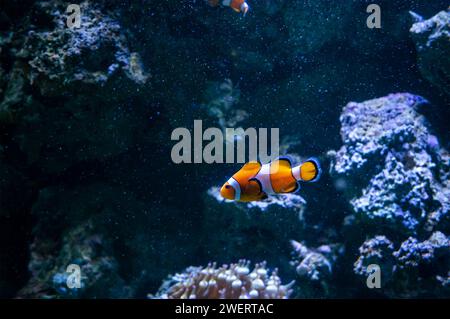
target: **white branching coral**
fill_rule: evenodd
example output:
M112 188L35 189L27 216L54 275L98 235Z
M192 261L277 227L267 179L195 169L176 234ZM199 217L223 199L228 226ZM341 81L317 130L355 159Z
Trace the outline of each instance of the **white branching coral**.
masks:
M182 273L170 277L168 281L164 282L156 296L152 298L171 299L278 299L287 299L292 292L293 282L283 286L275 268L270 274L265 262L255 264L254 269L250 272L250 262L245 260L241 260L237 263L217 267L217 263L211 263L206 267L189 267Z

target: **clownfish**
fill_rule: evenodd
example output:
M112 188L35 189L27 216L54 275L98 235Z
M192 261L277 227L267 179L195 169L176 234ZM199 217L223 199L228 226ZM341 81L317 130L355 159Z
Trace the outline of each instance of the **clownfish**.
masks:
M300 189L299 182L315 182L320 178L321 170L319 163L314 157L297 166L293 167L290 158L286 157L280 157L272 162L263 165L259 162L253 161L246 164L223 185L220 191L221 196L226 199L244 202L258 201L265 199L270 195L279 194L294 193Z
M245 0L208 0L208 2L211 6L215 7L221 4L223 6L227 6L231 8L236 12L240 13L242 12L244 17L246 15L249 9L249 5L247 4Z

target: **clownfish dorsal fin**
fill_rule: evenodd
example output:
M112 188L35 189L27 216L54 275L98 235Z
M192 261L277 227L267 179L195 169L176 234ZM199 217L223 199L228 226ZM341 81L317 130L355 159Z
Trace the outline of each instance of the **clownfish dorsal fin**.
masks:
M237 181L243 185L251 178L255 176L259 171L261 168L261 164L258 162L254 161L246 163L237 173L236 172L233 176Z
M290 169L292 166L293 161L292 161L291 157L287 156L280 156L274 160L274 162L278 161L281 163L279 163L280 165L284 166L288 165Z
M246 170L247 171L251 170L251 171L255 170L259 170L261 167L261 163L256 161L252 161L247 163L242 167L241 171L242 170Z
M281 170L286 170L290 171L292 167L290 158L285 157L280 157L271 162L271 174L275 174L279 172Z

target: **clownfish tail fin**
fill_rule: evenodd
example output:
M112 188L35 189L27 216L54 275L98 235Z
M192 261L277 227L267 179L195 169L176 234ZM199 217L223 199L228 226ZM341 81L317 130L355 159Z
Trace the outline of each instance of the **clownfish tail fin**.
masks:
M314 182L318 181L321 175L321 168L319 162L316 158L309 158L309 159L300 165L300 175L301 181L310 182Z

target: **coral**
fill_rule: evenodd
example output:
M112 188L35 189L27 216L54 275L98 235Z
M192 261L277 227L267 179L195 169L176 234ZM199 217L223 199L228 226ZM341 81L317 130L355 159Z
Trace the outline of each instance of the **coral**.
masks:
M344 145L337 153L329 152L333 159L332 172L335 177L344 179L348 185L347 195L357 216L374 226L374 231L389 227L392 231L414 234L419 231L432 231L440 221L448 218L450 200L443 195L448 193L448 185L439 173L440 169L447 170L448 161L440 160L445 158L445 151L440 149L437 138L430 133L425 119L416 110L427 103L423 98L409 94L393 94L386 97L359 103L349 103L344 109L340 119L342 124L341 135Z
M375 236L365 241L359 249L359 257L354 264L354 272L364 278L368 275L367 268L371 263L381 266L385 295L409 297L446 294L441 289L443 284L437 280L437 276L445 282L444 278L448 271L448 257L438 252L449 251L448 238L439 230L447 230L450 204L448 178L449 163L447 151L441 147L436 137L430 133L429 125L425 118L417 112L428 104L423 98L409 94L393 94L389 96L360 103L348 103L341 116L341 137L344 144L338 152L329 152L332 159L331 173L342 184L342 188L353 209L352 221L349 234L355 233L356 227L364 227L364 236Z
M336 274L334 267L338 259L345 251L343 245L339 244L322 245L316 248L310 248L303 244L291 239L292 253L292 258L290 265L294 267L297 275L296 284L294 287L296 297L307 298L322 296L324 295L331 296Z
M341 247L334 245L325 245L312 249L294 240L291 240L291 245L293 249L293 259L290 264L294 266L299 277L304 277L309 280L316 281L320 281L330 276L333 272L332 265L336 259Z
M441 232L437 231L432 234L430 238L422 242L420 242L415 238L410 237L402 243L399 249L393 255L398 260L399 268L417 267L421 264L431 263L434 261L439 260L440 256L444 256L447 255L447 260L450 256L450 238L446 236Z
M255 264L254 269L250 272L250 262L245 260L241 260L237 263L217 267L217 263L211 263L206 267L188 267L183 273L179 273L172 276L162 285L156 296L149 296L153 298L172 299L234 299L238 298L243 299L288 299L292 291L291 289L293 282L286 285L282 285L276 269L271 272L266 267L265 262Z
M394 245L389 239L384 236L377 236L373 238L365 241L359 249L360 256L354 264L354 272L359 275L366 277L370 274L367 269L369 265L374 264L383 264L382 273L385 274L391 274L393 269L394 263L394 259L392 255L394 251Z
M412 26L410 30L411 35L415 43L418 54L418 63L421 71L424 77L443 91L450 95L450 64L449 59L443 58L450 55L450 8L449 10L440 12L431 18L426 20L416 14L413 15L417 21Z

